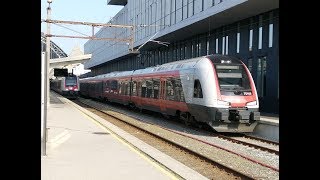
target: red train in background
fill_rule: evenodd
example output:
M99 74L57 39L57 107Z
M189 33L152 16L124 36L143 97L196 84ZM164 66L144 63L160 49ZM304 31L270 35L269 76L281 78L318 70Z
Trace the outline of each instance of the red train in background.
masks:
M93 77L80 79L80 91L81 95L93 98L122 104L141 109L145 109L158 112L170 116L174 116L183 120L187 125L193 123L206 123L218 132L252 132L260 119L259 104L255 84L249 71L243 62L231 56L219 55L210 55L191 59L167 63L159 66L136 70L132 71L114 72Z

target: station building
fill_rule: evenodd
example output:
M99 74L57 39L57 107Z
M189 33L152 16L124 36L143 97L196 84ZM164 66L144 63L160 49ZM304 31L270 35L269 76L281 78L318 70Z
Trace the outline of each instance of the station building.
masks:
M132 37L134 38L133 45L134 49L139 49L139 54L129 50L131 44L127 42L115 41L89 40L84 46L85 54L92 54L92 58L85 65L85 69L90 69L93 76L116 71L134 70L163 64L169 62L175 61L212 54L222 54L231 55L240 58L247 65L253 76L260 100L260 111L270 113L279 113L279 0L108 0L108 5L118 5L123 7L108 23L112 24L127 25L134 25L133 32L128 28L105 27L100 29L95 35L101 38L111 38L126 39Z

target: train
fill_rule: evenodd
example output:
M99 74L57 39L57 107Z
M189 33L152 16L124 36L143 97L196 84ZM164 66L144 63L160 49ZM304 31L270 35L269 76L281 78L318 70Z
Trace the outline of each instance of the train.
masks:
M172 62L143 69L129 71L113 72L92 77L80 79L80 94L83 96L109 102L114 102L118 103L142 110L144 109L161 113L167 116L179 118L187 125L194 124L207 124L214 130L218 132L252 132L260 119L259 102L255 85L250 72L244 63L238 58L232 56L217 54Z
M67 98L72 99L77 99L79 96L80 87L79 82L79 77L75 75L72 74L67 76L61 77L57 77L54 79L50 80L50 89L51 89L56 92Z

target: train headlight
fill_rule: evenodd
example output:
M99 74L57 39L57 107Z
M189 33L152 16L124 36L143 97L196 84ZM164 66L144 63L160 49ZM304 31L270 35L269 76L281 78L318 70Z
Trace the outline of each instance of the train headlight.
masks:
M230 102L225 101L217 100L217 104L219 105L228 106L230 105Z
M257 101L251 101L253 102L249 102L245 105L249 106L252 106L257 105Z

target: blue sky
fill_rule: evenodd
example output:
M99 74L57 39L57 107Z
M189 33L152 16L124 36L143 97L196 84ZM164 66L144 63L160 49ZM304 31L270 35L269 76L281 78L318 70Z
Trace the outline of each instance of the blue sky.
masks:
M124 6L107 5L107 0L52 0L51 7L51 19L57 20L78 21L85 22L102 23L106 23L121 10ZM59 24L60 26L54 24L50 24L51 34L59 35L83 36L80 34L62 27L63 26L71 29L81 33L91 35L92 30L90 26ZM55 43L61 48L69 55L74 46L79 45L83 49L83 44L89 40L85 39L79 39L54 37L50 39ZM41 0L41 19L47 19L47 11L46 9L48 5L47 0ZM47 27L47 23L41 23L41 31L46 33ZM95 28L95 33L100 29Z

